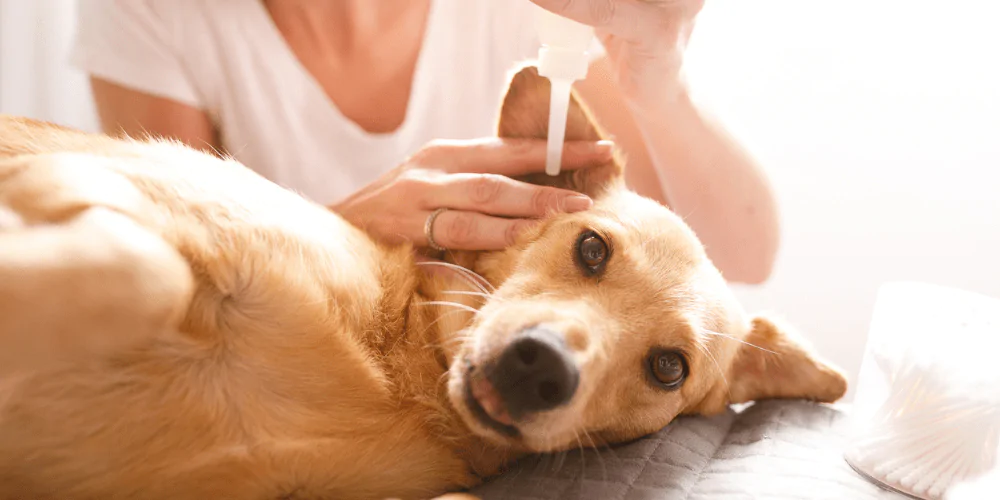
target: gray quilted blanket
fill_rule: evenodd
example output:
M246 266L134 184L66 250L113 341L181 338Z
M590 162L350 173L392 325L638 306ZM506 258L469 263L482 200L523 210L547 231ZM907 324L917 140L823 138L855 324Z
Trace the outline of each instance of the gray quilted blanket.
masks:
M832 407L796 401L769 401L710 418L686 417L678 419L657 434L615 448L529 458L516 463L510 471L471 492L486 500L502 499L671 500L712 500L761 499L900 500L903 496L880 489L853 471L842 458L847 430L847 414Z

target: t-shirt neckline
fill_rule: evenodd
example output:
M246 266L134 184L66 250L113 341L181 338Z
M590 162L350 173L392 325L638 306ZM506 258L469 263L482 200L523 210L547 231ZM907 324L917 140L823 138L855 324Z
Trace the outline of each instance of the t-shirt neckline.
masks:
M436 49L437 33L439 26L439 0L429 0L429 8L412 81L403 122L394 131L373 133L366 130L345 115L329 96L318 81L301 62L289 45L268 12L262 1L255 0L253 10L253 28L262 28L256 32L263 32L267 45L274 48L266 57L273 57L284 67L278 71L286 71L295 78L300 79L305 89L313 95L309 101L326 103L332 120L342 124L336 130L345 130L356 139L377 142L397 141L401 136L407 136L416 121L415 115L422 114L422 109L427 101L424 97L430 82L431 65L429 60Z

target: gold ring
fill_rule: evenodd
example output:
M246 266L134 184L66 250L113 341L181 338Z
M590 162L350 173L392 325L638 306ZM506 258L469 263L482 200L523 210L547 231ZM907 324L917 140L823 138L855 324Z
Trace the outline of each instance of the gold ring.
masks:
M426 220L424 226L424 233L429 247L438 252L444 252L446 249L438 245L433 238L433 226L436 219L439 215L449 209L446 208L438 208L429 215Z

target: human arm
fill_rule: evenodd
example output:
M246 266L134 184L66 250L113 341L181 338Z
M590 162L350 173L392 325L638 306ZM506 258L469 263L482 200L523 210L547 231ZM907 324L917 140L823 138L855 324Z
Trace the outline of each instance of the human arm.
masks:
M180 28L189 25L190 9L178 2L155 2L147 0L80 0L77 11L77 29L70 56L73 65L90 77L92 93L103 131L113 135L126 134L137 139L150 135L175 139L202 150L215 151L220 146L216 131L206 111L206 88L211 88L211 75L192 70L189 45L185 43L187 33Z
M174 139L182 142L194 148L217 154L220 149L217 131L206 113L192 106L125 87L97 77L91 77L91 88L103 131L111 135L125 135L136 138L149 135Z
M680 73L684 46L702 2L695 0L656 3L631 0L577 0L571 1L533 0L540 4L595 26L608 54L593 63L587 79L577 85L581 97L628 157L627 181L634 190L666 204L685 219L705 245L709 255L727 279L734 282L757 283L765 281L771 273L779 244L779 226L777 205L765 173L744 149L692 101Z
M596 60L587 79L578 86L581 97L630 160L625 179L632 189L669 206L689 224L705 245L709 256L729 281L761 284L771 273L780 240L778 214L775 198L765 173L750 155L717 123L696 107L685 90L670 104L659 109L649 107L647 113L636 114L627 105L611 76L607 60Z

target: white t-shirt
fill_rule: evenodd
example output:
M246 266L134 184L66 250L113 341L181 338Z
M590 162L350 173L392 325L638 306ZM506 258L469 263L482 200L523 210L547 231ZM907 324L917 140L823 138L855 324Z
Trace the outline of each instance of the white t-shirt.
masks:
M81 0L78 30L72 57L75 66L94 76L154 95L167 98L204 110L221 132L222 147L244 164L277 183L324 204L337 202L396 166L434 138L463 139L494 135L498 109L511 68L526 59L536 57L538 46L529 0L432 0L404 123L393 133L368 133L341 113L291 51L260 0ZM593 54L600 54L598 43Z

